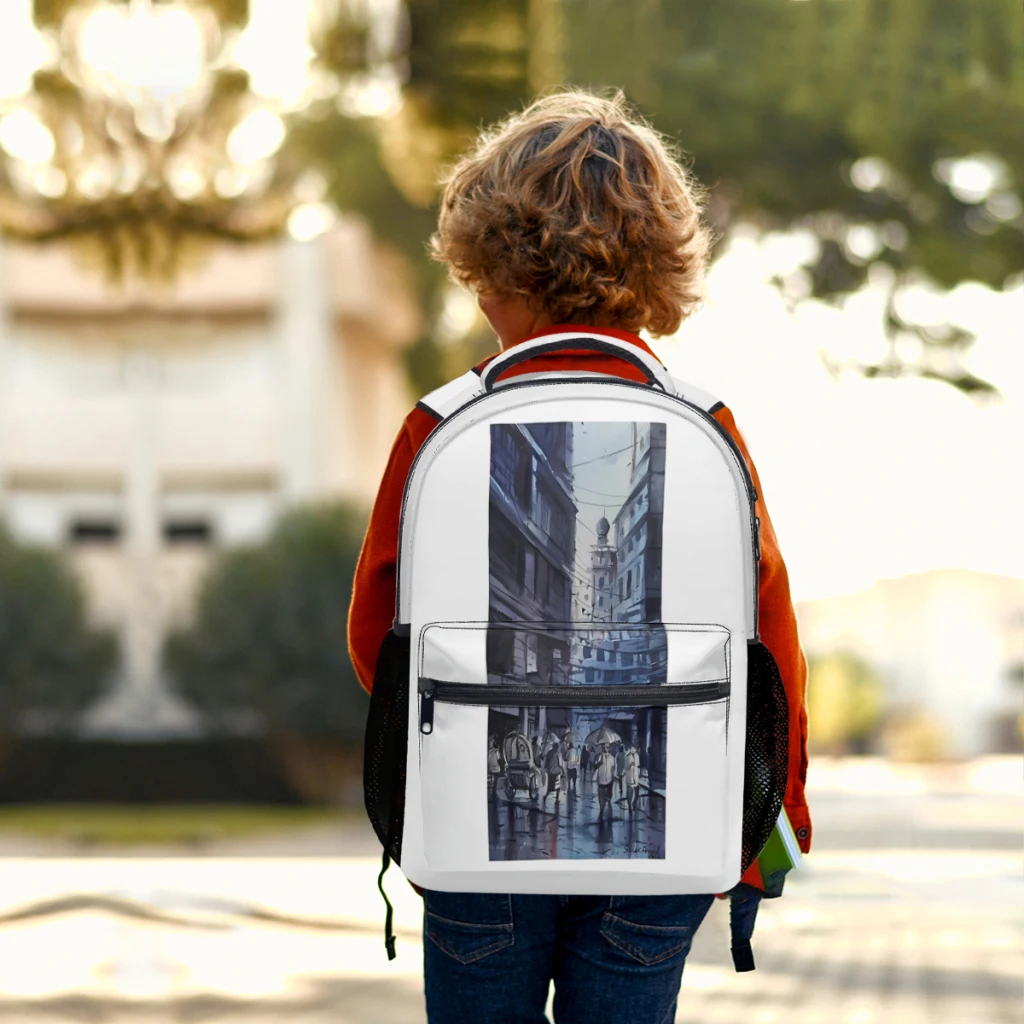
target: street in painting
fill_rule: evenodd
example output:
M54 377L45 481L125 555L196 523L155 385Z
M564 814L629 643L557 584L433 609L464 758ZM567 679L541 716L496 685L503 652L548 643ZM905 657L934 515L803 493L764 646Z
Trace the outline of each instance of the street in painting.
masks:
M666 425L626 422L560 422L492 425L489 528L490 588L487 664L489 685L537 688L537 703L504 703L498 694L489 709L487 764L491 860L664 856L667 709L661 705L619 707L593 687L657 686L666 682L667 640L661 621L661 564ZM567 687L577 691L568 707Z

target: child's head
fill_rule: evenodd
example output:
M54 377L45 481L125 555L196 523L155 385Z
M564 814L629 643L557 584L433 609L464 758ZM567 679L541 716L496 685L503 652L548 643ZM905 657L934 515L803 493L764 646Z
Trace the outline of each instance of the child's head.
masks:
M696 307L711 236L700 218L703 194L664 139L629 110L620 92L607 99L575 90L546 96L483 134L474 150L457 163L447 180L433 247L435 258L448 264L454 279L476 291L486 312L488 304L514 300L547 322L613 326L629 330L645 328L655 336L671 334Z

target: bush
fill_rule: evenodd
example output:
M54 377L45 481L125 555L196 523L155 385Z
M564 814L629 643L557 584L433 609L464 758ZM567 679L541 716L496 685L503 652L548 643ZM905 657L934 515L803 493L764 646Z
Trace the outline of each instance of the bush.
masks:
M847 651L839 651L822 657L809 659L807 697L810 726L809 741L813 752L836 755L869 753L877 743L882 722L884 684L876 670L861 658Z
M164 658L175 689L201 711L215 732L251 731L349 742L361 739L368 702L349 661L346 638L346 619L355 567L366 519L347 505L334 505L300 510L285 516L264 546L225 553L214 565L201 593L193 625L168 637Z
M117 662L117 645L112 631L92 629L86 621L84 597L78 581L65 559L55 552L17 545L5 530L0 527L0 732L13 732L28 727L34 731L65 732L77 725L81 712L105 691Z

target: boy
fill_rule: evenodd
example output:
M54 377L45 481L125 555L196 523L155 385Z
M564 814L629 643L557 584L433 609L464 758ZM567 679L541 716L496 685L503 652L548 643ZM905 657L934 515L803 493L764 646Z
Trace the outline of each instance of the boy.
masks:
M483 135L474 151L457 163L446 184L433 251L457 281L474 290L502 350L545 334L574 328L608 335L651 353L636 331L669 336L698 305L710 236L701 219L702 194L660 136L627 109L621 94L606 99L575 91L544 98ZM426 892L425 897L425 991L429 1019L447 1024L505 1024L541 1022L550 982L555 981L554 1013L559 1024L594 1019L609 1024L657 1024L673 1020L681 974L692 936L715 895L600 897ZM416 408L405 421L386 468L356 573L349 623L350 655L364 687L371 689L378 650L395 614L395 576L403 487L415 454L438 421L427 412ZM761 521L760 634L779 665L790 708L789 778L785 806L803 850L809 849L810 823L804 796L806 762L805 663L799 646L787 575L762 497L755 510ZM533 358L508 372L595 371L637 380L640 372L623 360L583 351ZM603 802L609 804L616 759L603 744L594 773ZM749 465L759 496L763 491L729 409L719 403L712 415L734 437ZM758 886L755 864L743 880Z

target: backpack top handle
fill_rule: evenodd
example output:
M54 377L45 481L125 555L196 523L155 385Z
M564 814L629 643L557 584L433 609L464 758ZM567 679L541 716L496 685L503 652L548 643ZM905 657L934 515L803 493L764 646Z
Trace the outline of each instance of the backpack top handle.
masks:
M485 393L492 391L499 377L513 366L537 357L566 351L579 350L593 351L630 363L644 374L648 384L659 388L669 395L675 395L676 391L671 376L659 361L634 345L614 339L589 335L583 333L550 336L518 344L497 356L486 368L482 375L482 386Z

